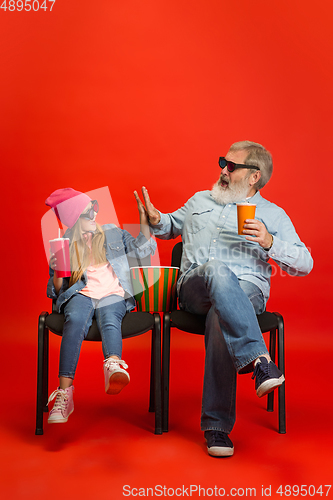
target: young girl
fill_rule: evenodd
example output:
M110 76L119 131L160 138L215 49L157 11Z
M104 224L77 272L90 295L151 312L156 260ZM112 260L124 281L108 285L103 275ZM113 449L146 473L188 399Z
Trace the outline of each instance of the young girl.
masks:
M99 226L95 220L99 209L97 200L93 200L85 194L70 188L56 190L48 197L45 203L51 207L63 224L69 227L64 236L70 239L71 278L57 278L57 263L55 255L51 254L50 263L50 277L47 288L47 296L56 300L58 311L64 313L65 317L60 353L59 372L59 387L49 396L49 402L56 399L48 419L48 423L60 423L67 422L69 415L74 411L73 396L74 389L73 382L82 342L86 336L95 316L101 336L104 361L105 393L110 394L118 394L130 379L125 361L121 360L122 344L121 323L126 312L132 310L135 306L130 278L130 272L126 254L130 253L139 258L155 253L156 242L150 238L147 215L142 205L138 203L141 231L137 238L132 237L128 232L117 227L113 224Z

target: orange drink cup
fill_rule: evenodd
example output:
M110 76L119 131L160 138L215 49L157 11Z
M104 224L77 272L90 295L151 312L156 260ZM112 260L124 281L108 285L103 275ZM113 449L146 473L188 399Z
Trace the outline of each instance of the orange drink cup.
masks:
M238 234L243 235L244 224L246 219L254 219L255 217L256 204L242 203L237 203L237 208L238 230Z
M172 267L146 266L144 267L132 267L130 270L133 289L138 311L155 312L169 312L172 308L176 292L176 286L179 268Z

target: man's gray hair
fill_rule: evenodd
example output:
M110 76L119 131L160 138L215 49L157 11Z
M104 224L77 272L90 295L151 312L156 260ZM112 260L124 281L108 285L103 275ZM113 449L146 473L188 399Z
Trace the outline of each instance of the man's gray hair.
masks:
M239 151L243 150L248 152L245 162L245 164L250 165L258 166L260 168L261 176L259 180L254 186L257 191L263 188L269 180L272 174L273 168L272 155L263 146L257 143L249 141L240 141L231 145L230 151ZM256 171L254 168L252 172Z

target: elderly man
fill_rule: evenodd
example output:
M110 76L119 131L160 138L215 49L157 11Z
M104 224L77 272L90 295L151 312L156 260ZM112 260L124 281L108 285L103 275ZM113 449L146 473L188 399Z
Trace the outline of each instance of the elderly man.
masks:
M262 145L248 141L241 141L232 145L226 156L219 159L221 175L211 190L198 192L186 202L184 206L170 214L162 214L151 203L146 187L142 189L145 205L154 234L159 238L166 239L182 236L183 252L179 280L177 286L180 307L192 313L207 314L205 333L206 354L201 422L210 455L220 457L233 455L234 448L229 436L235 422L236 373L254 372L256 394L261 397L272 391L284 382L284 376L271 360L263 339L256 316L264 311L269 296L271 269L269 259L274 260L283 270L292 275L306 275L311 271L313 262L309 252L298 236L290 219L282 209L261 197L259 191L270 179L273 167L270 153ZM256 219L246 219L243 235L238 235L236 202L247 202L256 204Z

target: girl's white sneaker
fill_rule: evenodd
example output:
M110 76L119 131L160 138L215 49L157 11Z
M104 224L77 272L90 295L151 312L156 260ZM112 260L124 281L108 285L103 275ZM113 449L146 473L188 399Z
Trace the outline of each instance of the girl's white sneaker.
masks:
M110 395L117 394L128 384L130 380L130 376L126 370L129 366L122 360L117 359L110 357L104 361L104 365L103 365L105 381L105 392Z

